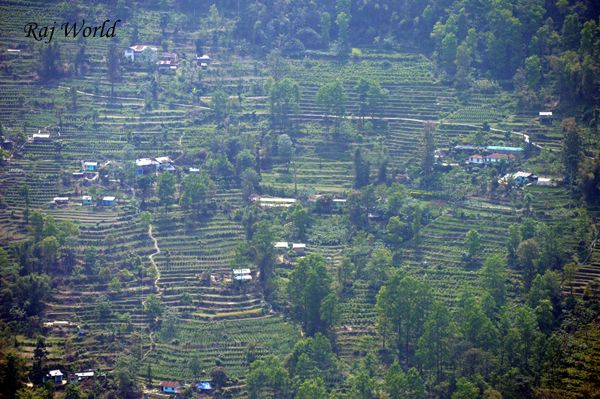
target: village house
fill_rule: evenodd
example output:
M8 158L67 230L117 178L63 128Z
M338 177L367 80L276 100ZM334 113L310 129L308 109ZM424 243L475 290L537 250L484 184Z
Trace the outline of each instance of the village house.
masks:
M142 158L140 159L136 159L135 164L136 162L136 175L138 176L144 174L152 173L156 172L157 168L159 164L157 161L149 158Z
M4 139L6 140L3 140L1 145L2 149L9 151L12 150L13 146L13 141L9 139Z
M274 245L275 249L281 250L285 250L289 249L289 245L288 242L276 242Z
M306 244L304 243L293 243L292 245L292 249L295 253L300 255L305 253L306 248Z
M232 276L233 280L238 281L248 281L252 280L251 271L248 267L243 269L233 269L232 272Z
M85 206L92 205L92 202L93 200L91 196L83 196L82 199L82 205Z
M56 369L57 370L50 370L48 374L44 377L44 382L49 381L53 381L55 385L56 384L62 384L63 380L63 374L60 370Z
M173 161L167 156L163 156L165 157L158 157L154 159L157 163L157 168L161 171L175 171L175 167L173 165Z
M53 200L54 205L59 205L57 206L64 205L68 205L69 203L69 198L67 197L54 197Z
M93 378L95 374L94 371L90 370L87 371L75 373L75 378L77 381L81 381L87 379Z
M156 62L158 59L158 47L147 45L135 45L128 48L124 50L124 57L132 62Z
M116 203L116 197L112 196L104 196L101 200L99 205L104 206L114 206Z
M210 393L213 389L211 383L207 381L201 381L203 382L199 382L196 386L197 391L203 393Z
M159 70L164 71L176 71L178 63L178 57L176 53L165 52L161 54L159 59L156 63Z
M96 172L98 168L98 162L83 162L83 170L86 172Z
M265 197L261 197L256 195L251 198L253 202L258 203L262 207L291 207L296 201L296 199L292 198Z
M51 142L50 134L44 133L38 133L32 135L32 142L35 143L46 143Z
M179 382L175 381L162 381L159 383L159 387L162 392L165 393L175 394L178 393L179 388L181 388L181 384Z
M538 117L539 115L539 122L542 124L547 125L551 125L553 120L553 113L549 111L540 111Z
M196 61L197 65L201 67L201 69L206 70L210 64L211 60L210 56L209 56L205 54L201 56L196 55Z
M512 181L515 185L519 186L523 186L529 183L536 183L539 177L530 172L519 171L515 173L509 173L502 177L499 181L500 183L505 184Z
M493 164L498 163L503 161L505 162L513 159L516 157L512 154L508 154L492 153L494 154L485 155L475 154L468 157L468 163L473 164Z

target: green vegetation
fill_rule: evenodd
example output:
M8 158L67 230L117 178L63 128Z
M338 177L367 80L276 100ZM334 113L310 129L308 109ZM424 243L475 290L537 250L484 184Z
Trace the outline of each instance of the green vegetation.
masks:
M210 380L216 397L265 398L586 398L598 396L600 257L598 237L600 161L598 131L600 21L595 3L583 0L493 2L451 1L190 2L186 1L39 3L18 0L0 5L0 142L0 398L159 398L159 381L187 382L180 395L193 398L196 383ZM123 19L116 38L63 38L57 33L50 45L23 36L23 21L91 21L104 15ZM154 46L136 54L133 62L123 51L139 43ZM50 369L63 372L66 384L47 382ZM95 377L79 381L72 374L93 369Z

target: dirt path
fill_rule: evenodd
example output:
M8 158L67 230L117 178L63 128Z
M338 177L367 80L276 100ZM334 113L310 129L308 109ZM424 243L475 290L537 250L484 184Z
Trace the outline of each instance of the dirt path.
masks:
M160 247L159 247L157 239L153 236L152 231L152 224L149 224L148 229L148 234L149 238L153 241L155 252L149 255L148 257L155 271L155 278L153 284L156 292L159 297L161 293L159 286L160 272L153 257L161 253ZM154 340L154 332L150 332L149 336L150 342L150 347L143 355L141 361L143 362L154 348L156 344ZM147 300L142 299L142 307L145 307Z

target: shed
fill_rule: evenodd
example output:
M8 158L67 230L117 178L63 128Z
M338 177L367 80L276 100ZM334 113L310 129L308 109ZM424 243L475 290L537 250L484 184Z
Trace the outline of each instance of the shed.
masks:
M82 205L92 205L92 200L93 200L91 196L83 196L82 199Z
M105 206L112 206L116 204L116 197L112 196L105 196L101 199L100 204L100 205Z
M69 198L67 197L54 197L53 199L53 203L56 205L68 205L69 201Z
M160 390L165 393L173 393L173 394L177 393L178 388L182 387L181 386L180 382L174 381L161 381L159 384Z
M13 147L13 141L9 139L4 139L6 140L3 140L1 145L3 150L11 150Z

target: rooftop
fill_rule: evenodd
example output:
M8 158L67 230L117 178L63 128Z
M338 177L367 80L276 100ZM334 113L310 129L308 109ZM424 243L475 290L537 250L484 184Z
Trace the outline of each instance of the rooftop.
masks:
M181 385L179 382L175 381L161 381L159 384L160 387L177 388L181 386Z
M485 148L489 151L508 151L519 152L523 151L523 149L519 147L499 146L488 146Z
M53 377L59 376L63 376L63 373L61 371L57 369L58 370L50 370L49 373L50 376Z

